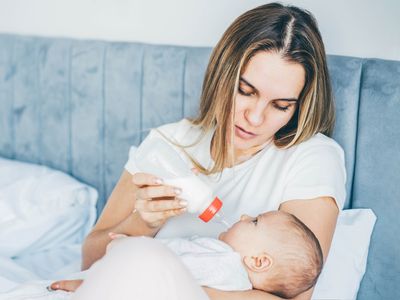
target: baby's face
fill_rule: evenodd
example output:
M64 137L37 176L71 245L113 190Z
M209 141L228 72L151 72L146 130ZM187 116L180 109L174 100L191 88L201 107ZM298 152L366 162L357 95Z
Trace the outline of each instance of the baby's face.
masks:
M256 254L254 252L265 248L267 244L267 227L270 218L269 213L265 213L255 217L251 217L246 215L242 215L240 221L237 222L226 231L219 235L219 239L224 242L231 246L234 250L243 256L252 255Z

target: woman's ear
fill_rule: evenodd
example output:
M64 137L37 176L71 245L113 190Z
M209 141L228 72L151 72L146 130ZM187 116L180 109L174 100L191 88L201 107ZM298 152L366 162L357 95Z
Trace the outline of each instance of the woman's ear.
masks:
M242 259L244 263L247 268L254 272L263 272L267 271L271 268L273 264L273 260L271 256L266 253L262 253L255 256L246 256Z

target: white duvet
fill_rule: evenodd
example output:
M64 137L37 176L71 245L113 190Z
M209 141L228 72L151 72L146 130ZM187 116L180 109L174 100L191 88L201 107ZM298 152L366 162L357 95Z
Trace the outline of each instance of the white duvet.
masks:
M81 243L93 225L96 218L96 211L97 191L91 187L61 172L42 166L5 159L0 157L0 299L39 299L44 295L46 299L66 299L69 293L61 292L47 292L46 285L56 279L71 278L72 274L79 272L81 259Z

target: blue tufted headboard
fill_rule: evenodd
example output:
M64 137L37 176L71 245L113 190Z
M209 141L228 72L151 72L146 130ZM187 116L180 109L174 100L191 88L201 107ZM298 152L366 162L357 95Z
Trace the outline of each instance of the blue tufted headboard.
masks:
M129 145L138 145L150 128L196 114L204 72L211 52L210 48L153 45L137 43L126 43L0 35L0 155L9 158L43 164L66 172L98 189L100 196L98 207L99 213L120 175L128 154ZM400 228L400 124L400 62L329 55L328 59L337 105L337 123L334 137L344 148L346 155L346 166L348 175L346 208L368 207L373 209L378 218L372 239L367 270L358 296L358 300L400 299L400 291L394 283L400 283L400 242L398 237Z

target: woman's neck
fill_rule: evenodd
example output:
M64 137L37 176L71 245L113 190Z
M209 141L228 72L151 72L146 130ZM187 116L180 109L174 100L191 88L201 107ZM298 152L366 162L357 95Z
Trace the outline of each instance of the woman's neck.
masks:
M254 146L248 149L243 150L241 149L235 149L234 152L235 159L233 165L237 165L246 161L255 155L263 149L264 149L266 145L270 143L272 139L270 139L264 143L263 144ZM215 161L216 156L216 152L217 150L215 146L215 139L214 141L215 134L214 134L211 141L210 150L211 156L214 161ZM231 166L225 166L228 167L233 167Z

